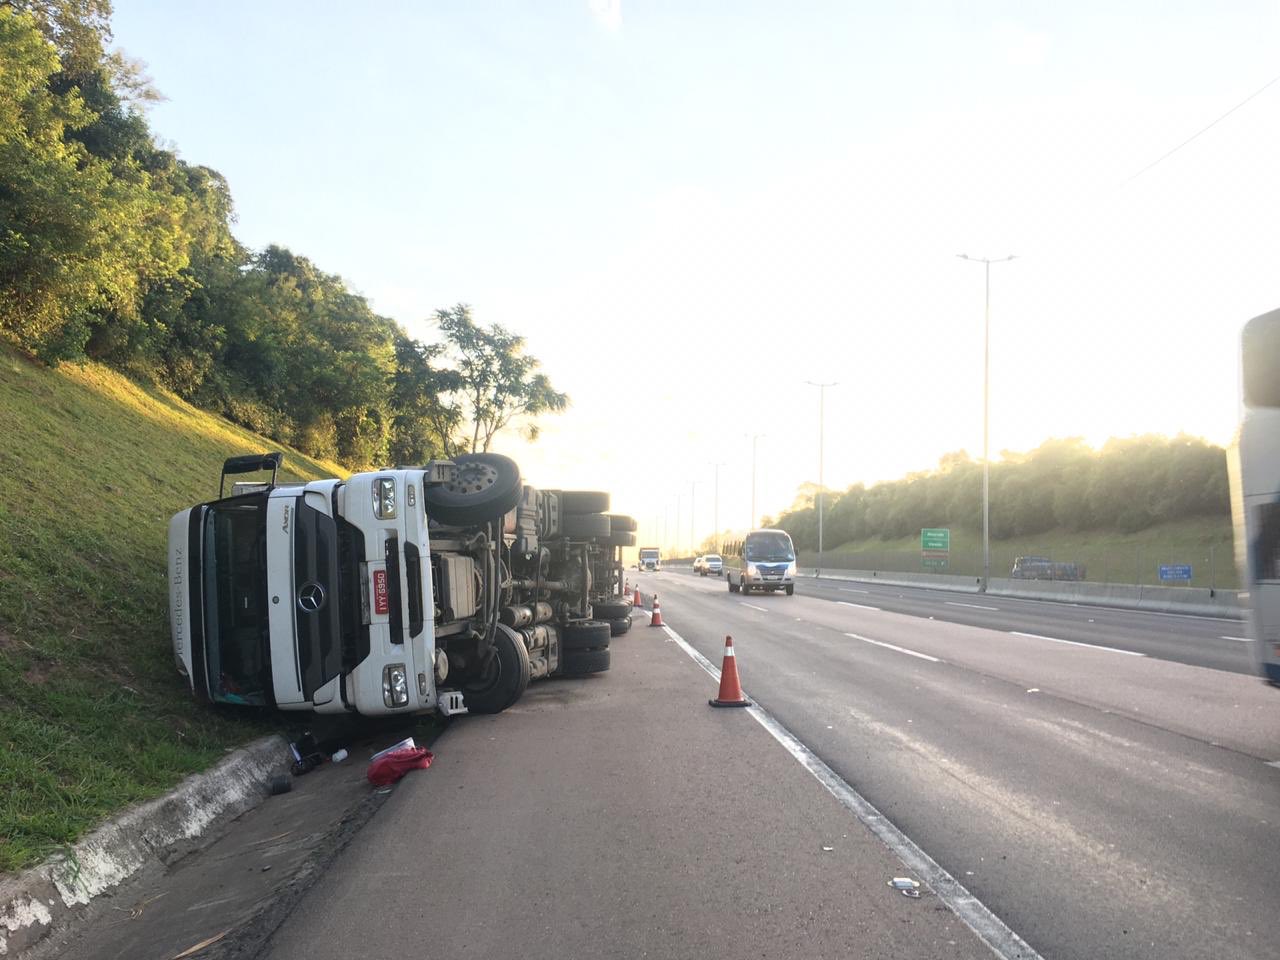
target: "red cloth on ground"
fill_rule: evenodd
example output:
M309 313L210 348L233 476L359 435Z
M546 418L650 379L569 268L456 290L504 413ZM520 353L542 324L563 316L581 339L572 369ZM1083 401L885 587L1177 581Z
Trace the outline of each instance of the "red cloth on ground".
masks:
M367 773L368 780L375 786L385 786L395 783L412 769L428 769L434 758L430 751L422 747L414 747L397 750L387 754L370 764Z

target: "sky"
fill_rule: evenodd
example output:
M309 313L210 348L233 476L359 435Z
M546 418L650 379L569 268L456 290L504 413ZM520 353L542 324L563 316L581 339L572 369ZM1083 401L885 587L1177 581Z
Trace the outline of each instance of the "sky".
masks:
M606 0L399 2L115 0L115 44L144 63L166 101L151 108L151 126L187 160L222 171L237 201L237 237L253 248L282 243L342 278L418 338L436 339L433 311L465 301L479 320L516 330L572 405L529 444L510 431L496 442L537 486L612 490L615 508L640 520L642 540L676 547L720 529L745 529L791 505L801 485L822 479L833 490L931 468L949 450L982 454L984 266L956 256L1018 258L990 266L990 452L1029 450L1050 437L1188 433L1227 443L1236 422L1238 328L1280 303L1280 81L1174 151L1279 75L1280 4L1272 2L726 2Z

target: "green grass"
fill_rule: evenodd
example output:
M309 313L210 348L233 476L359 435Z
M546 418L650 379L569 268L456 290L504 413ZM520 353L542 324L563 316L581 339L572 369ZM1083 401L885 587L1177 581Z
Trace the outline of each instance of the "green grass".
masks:
M226 751L279 723L260 714L217 710L195 704L174 668L168 632L166 589L166 524L171 513L217 495L218 471L225 456L281 447L193 408L164 391L142 387L98 365L48 370L0 348L0 649L0 871L25 867L72 842L104 818L132 802L160 795L185 776L208 766ZM294 480L343 474L342 469L287 450L285 470Z
M1085 564L1089 581L1158 585L1158 565L1184 563L1193 565L1193 586L1233 589L1239 585L1234 562L1232 529L1229 519L1196 518L1157 526L1133 534L1055 530L1032 537L991 542L991 576L1008 576L1015 556L1039 556ZM909 572L930 572L921 566L919 536L890 541L870 540L845 544L825 551L824 567ZM950 563L945 573L977 576L982 573L981 532L952 529ZM801 565L815 566L817 552L801 551Z

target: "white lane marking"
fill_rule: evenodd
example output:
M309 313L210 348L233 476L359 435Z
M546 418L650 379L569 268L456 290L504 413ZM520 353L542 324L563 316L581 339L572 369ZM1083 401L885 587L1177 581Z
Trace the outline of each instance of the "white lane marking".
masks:
M761 612L769 612L768 608L764 608L744 601L740 604L742 605Z
M873 606L849 602L850 601L836 601L838 604L860 609L876 611L880 611L881 608Z
M947 605L951 605L990 611L998 611L999 608L991 606L951 601L943 601Z
M1041 956L958 881L882 814L767 711L754 701L745 710L843 806L873 833L913 873L931 888L936 896L1002 960L1044 960ZM671 627L665 626L665 632L718 684L721 672Z
M1009 631L1012 635L1070 645L1140 657L1146 656L1144 653L1097 644L1074 641L1018 631Z
M937 663L942 661L938 658L922 653L897 646L886 642L873 639L853 633L845 633L845 636L899 652L908 655Z
M1253 638L1240 637L1232 636L1220 636L1219 639L1236 641L1245 642L1253 642Z
M1280 759L1275 761L1265 762L1266 765L1279 769L1280 769Z
M851 588L836 588L842 592L846 592L864 594L868 594L871 592L867 590Z

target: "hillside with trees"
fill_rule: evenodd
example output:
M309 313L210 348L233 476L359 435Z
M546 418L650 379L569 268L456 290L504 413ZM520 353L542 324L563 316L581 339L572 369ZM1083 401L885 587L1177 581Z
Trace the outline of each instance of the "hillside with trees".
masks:
M429 344L413 339L392 319L379 315L340 278L285 247L249 250L233 236L234 205L227 181L215 170L185 160L158 144L146 121L145 106L159 97L139 64L109 48L110 0L0 0L0 339L46 364L93 360L176 393L185 400L306 453L354 468L385 462L408 463L488 446L499 429L564 409L568 398L554 390L519 336L497 325L480 326L462 304L435 314L442 341Z
M1229 502L1225 451L1198 438L1149 436L1110 440L1098 451L1076 438L1049 441L1027 453L1003 452L990 469L990 527L993 540L1024 538L1053 530L1133 533L1173 521L1229 517ZM918 535L920 528L941 526L973 531L981 528L982 464L961 451L944 456L936 469L869 486L856 484L841 492L828 492L824 502L824 546L830 550L852 541L893 540ZM802 551L817 548L816 490L808 487L796 504L777 519L776 525L788 531Z

